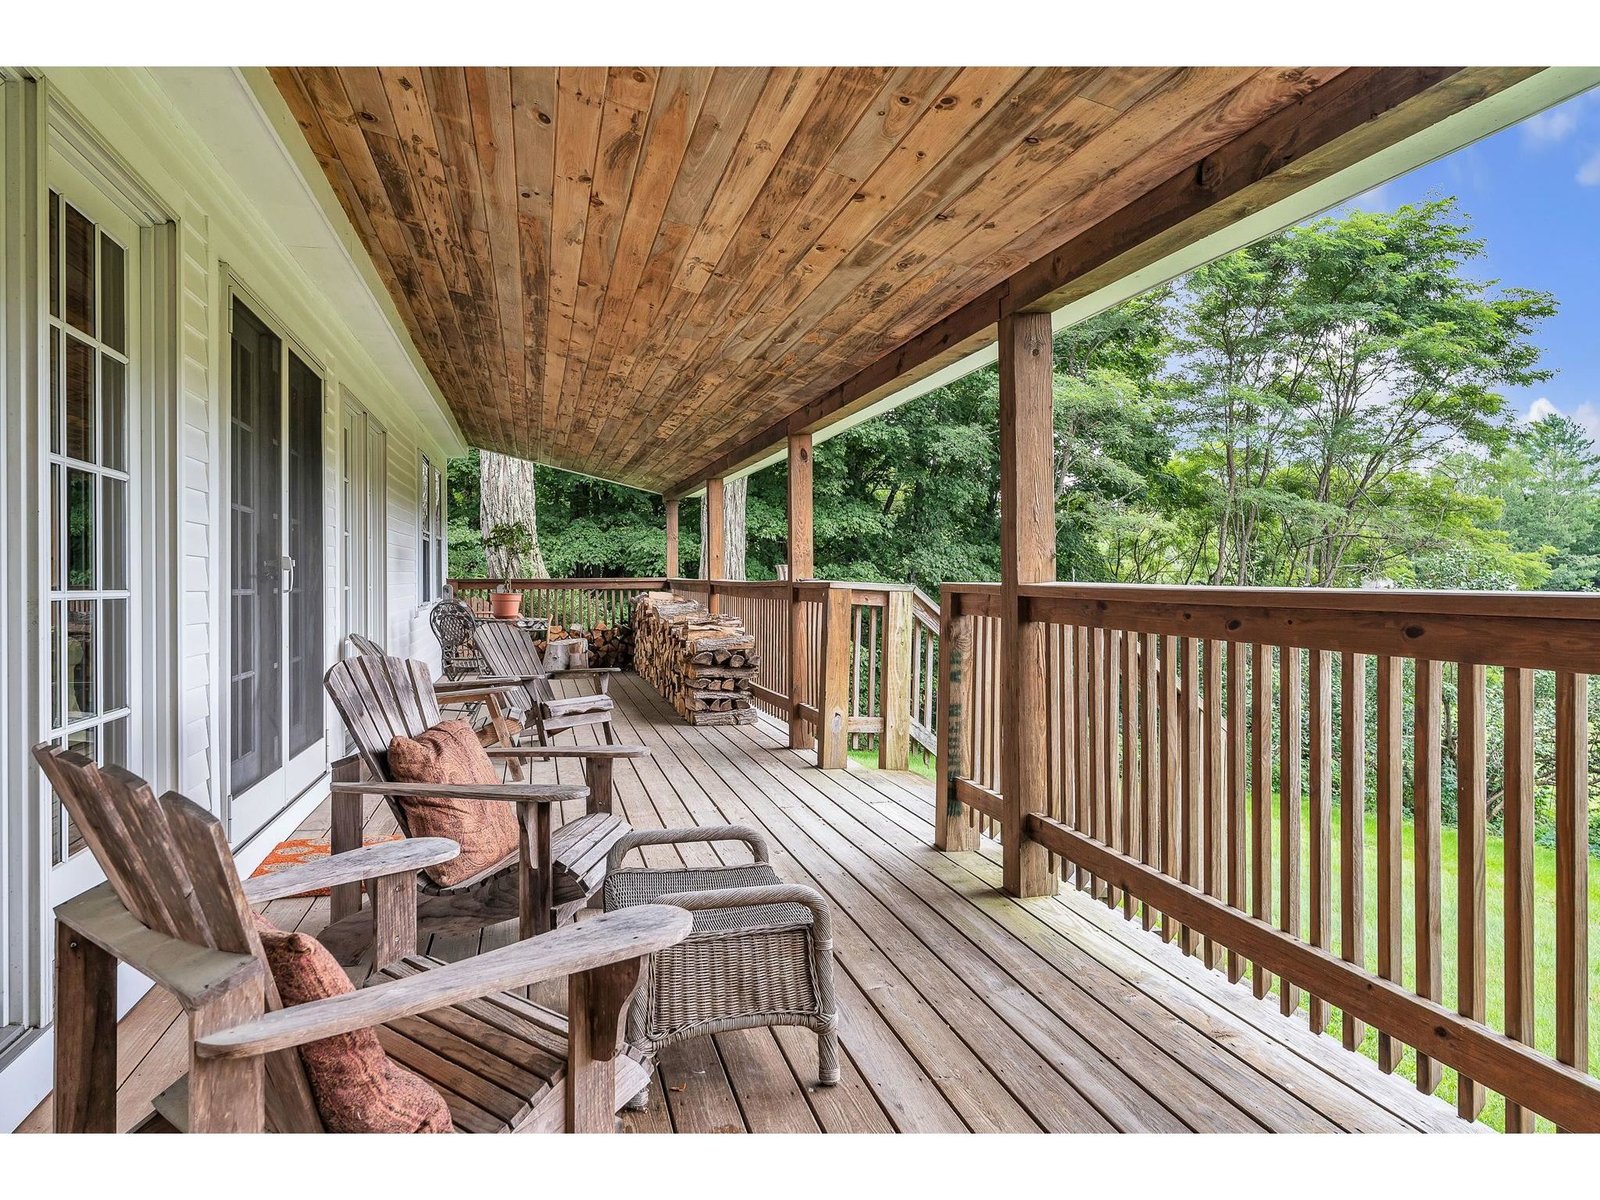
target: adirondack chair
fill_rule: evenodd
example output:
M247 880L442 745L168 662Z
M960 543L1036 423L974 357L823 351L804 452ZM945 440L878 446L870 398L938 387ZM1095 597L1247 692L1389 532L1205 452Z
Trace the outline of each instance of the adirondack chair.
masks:
M505 693L512 715L534 731L541 744L548 744L554 733L587 726L598 726L606 743L615 741L612 724L614 703L607 693L610 675L618 673L619 668L582 668L548 672L530 636L510 622L489 621L480 623L473 637L489 674L497 679L517 679L519 686ZM557 697L550 681L569 677L587 677L595 680L596 693L573 697Z
M660 905L602 917L451 965L416 954L414 873L455 856L460 848L446 839L420 839L375 846L242 883L217 818L175 792L156 797L145 781L116 767L102 767L71 751L40 744L33 753L107 877L107 882L57 908L54 1128L58 1132L114 1132L117 1112L117 971L124 961L172 993L188 1017L189 1074L157 1099L156 1111L172 1127L198 1132L320 1132L324 1128L296 1047L337 1034L373 1027L391 1058L421 1075L443 1094L459 1131L609 1131L618 1108L648 1082L648 1074L619 1032L646 955L682 941L692 922L685 910ZM249 908L313 887L367 879L375 887L380 925L372 988L292 1006L281 1005ZM568 1018L509 991L567 977Z
M513 678L498 679L484 676L480 673L470 678L447 678L433 680L434 693L441 705L483 705L488 720L479 731L480 740L487 746L512 747L523 725L509 715L509 693L520 688L520 680ZM347 651L362 656L380 659L388 657L386 650L374 639L352 632L346 639ZM506 764L513 781L522 779L522 764L514 759Z
M426 896L416 905L419 932L464 932L516 918L522 938L549 930L587 904L602 884L609 847L630 828L611 810L611 771L615 760L649 755L644 746L488 746L490 760L581 760L585 766L586 786L515 783L448 787L396 781L388 764L389 745L396 736L416 737L441 719L434 686L424 662L362 655L336 663L325 676L325 687L357 746L358 758L340 760L331 783L335 855L359 844L361 798L384 795L403 834L411 836L401 797L438 795L442 790L455 797L516 803L522 835L519 850L454 886L442 888L422 874L417 878ZM374 935L370 910L352 911L344 900L321 940L342 961L354 961ZM587 799L586 814L553 830L551 802ZM359 766L365 766L368 779L359 779Z

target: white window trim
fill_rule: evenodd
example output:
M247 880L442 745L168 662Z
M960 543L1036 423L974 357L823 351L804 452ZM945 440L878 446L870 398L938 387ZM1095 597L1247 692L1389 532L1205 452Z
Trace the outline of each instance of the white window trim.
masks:
M417 523L418 534L417 559L418 610L429 608L440 596L447 581L446 502L448 462L443 470L434 465L427 451L419 451L419 469Z

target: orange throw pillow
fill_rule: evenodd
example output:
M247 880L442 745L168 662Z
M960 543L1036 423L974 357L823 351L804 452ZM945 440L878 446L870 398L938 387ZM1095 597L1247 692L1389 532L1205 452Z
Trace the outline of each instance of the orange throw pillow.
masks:
M307 1043L298 1049L317 1109L329 1133L451 1133L454 1129L445 1098L422 1077L390 1060L373 1029L363 1029ZM266 959L285 1008L354 991L351 982L329 952L316 939L304 934L281 932L257 916L256 925Z
M452 886L474 876L517 853L519 841L515 806L509 802L455 799L445 795L401 799L410 837L447 837L461 845L461 853L453 860L425 868L429 877L439 886ZM414 739L398 735L391 741L388 757L390 770L397 781L442 785L497 784L501 781L475 732L466 721L454 720L437 723Z

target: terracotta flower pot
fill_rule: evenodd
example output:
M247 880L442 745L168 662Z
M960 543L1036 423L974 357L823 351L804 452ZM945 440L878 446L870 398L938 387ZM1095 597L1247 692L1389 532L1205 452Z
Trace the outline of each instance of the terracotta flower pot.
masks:
M496 618L516 618L520 613L523 597L523 593L512 591L496 592L491 594L492 615Z

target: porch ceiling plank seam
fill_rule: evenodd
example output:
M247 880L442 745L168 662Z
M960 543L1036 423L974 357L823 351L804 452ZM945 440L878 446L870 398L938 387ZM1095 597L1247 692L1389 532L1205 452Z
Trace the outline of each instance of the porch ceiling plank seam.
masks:
M1004 313L1052 310L1095 293L1536 73L1534 68L1182 67L997 68L273 67L271 75L468 439L476 445L674 495L757 462L792 434L823 429L986 344Z

